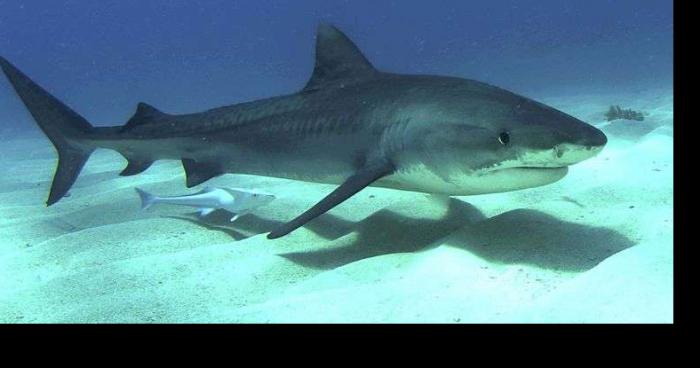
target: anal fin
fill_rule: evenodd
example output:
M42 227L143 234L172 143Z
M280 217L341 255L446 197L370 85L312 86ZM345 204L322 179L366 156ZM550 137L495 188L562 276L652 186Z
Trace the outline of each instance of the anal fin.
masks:
M367 165L358 171L332 192L311 208L294 219L287 223L279 227L267 235L267 239L275 239L283 236L302 226L308 222L326 212L344 201L382 177L391 174L395 169L394 165L389 161L384 160Z
M224 173L219 164L204 162L198 162L192 159L182 159L182 163L186 176L186 186L189 188L200 184L210 179L223 174Z

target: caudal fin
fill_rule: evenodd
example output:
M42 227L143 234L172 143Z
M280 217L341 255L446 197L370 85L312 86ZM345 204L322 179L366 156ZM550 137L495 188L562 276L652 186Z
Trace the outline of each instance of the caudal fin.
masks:
M141 200L141 210L145 210L151 207L155 202L157 197L137 187L135 189L139 195Z
M93 129L90 123L38 85L4 58L0 57L0 66L21 99L39 126L56 148L58 155L58 162L47 202L48 207L63 198L75 181L94 148L84 141L87 136Z

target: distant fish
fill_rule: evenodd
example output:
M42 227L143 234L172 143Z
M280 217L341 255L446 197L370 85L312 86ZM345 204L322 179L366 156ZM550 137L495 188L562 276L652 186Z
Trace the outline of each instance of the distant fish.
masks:
M255 209L265 205L275 199L274 195L260 191L236 188L220 188L208 187L197 193L189 195L166 197L161 197L153 195L139 188L135 188L141 198L143 211L157 203L189 206L198 208L200 216L205 216L217 209L223 209L234 214L230 221L232 222L241 216L249 213Z

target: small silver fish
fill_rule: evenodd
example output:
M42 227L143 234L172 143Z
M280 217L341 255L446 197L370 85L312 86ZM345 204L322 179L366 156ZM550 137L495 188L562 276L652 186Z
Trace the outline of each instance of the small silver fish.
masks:
M161 197L153 195L139 188L135 188L141 199L143 211L157 203L189 206L198 208L200 217L206 216L217 209L223 209L234 214L230 221L232 222L242 216L251 212L255 209L265 205L276 198L273 194L255 190L236 188L208 187L197 193L189 195L166 197Z

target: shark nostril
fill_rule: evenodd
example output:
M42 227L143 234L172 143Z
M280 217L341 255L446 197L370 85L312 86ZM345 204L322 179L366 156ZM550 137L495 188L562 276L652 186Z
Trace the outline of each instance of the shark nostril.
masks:
M561 158L562 157L564 153L564 148L560 145L558 145L554 147L554 152L557 158Z

